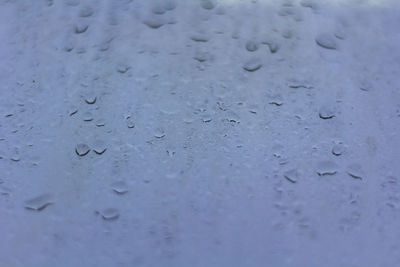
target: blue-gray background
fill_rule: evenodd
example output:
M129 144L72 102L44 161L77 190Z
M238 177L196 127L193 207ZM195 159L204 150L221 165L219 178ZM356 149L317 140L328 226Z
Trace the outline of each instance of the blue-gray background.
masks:
M400 266L400 179L399 174L400 82L400 6L397 1L351 1L173 0L0 0L0 266L196 266L200 267L283 266Z

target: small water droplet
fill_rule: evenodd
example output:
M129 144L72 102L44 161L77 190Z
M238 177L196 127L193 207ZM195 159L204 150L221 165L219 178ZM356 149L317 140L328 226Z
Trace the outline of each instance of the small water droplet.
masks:
M292 169L290 170L289 170L284 173L284 177L290 182L292 183L296 183L298 178L299 173L298 172L296 169Z
M351 177L355 179L359 179L362 180L364 175L361 165L357 164L352 164L347 167L347 172Z
M337 172L338 167L336 163L332 161L324 160L326 161L320 161L317 165L317 171L316 171L319 176L323 176L332 175L336 174Z
M73 105L71 105L68 110L69 117L70 116L72 116L78 112L78 110L77 106Z
M111 221L115 220L119 218L119 211L117 209L113 208L106 208L108 209L104 209L101 213L102 218L107 221Z
M248 61L243 65L243 69L250 72L253 72L261 68L262 64L260 59L256 58L253 58Z
M98 119L96 122L96 126L98 127L102 127L105 126L105 119L101 118L102 119Z
M127 193L129 190L127 183L123 181L116 181L118 182L114 182L111 186L113 191L117 193L118 194L122 194L120 195Z
M131 116L127 116L126 121L127 127L129 128L133 128L135 127L135 123L132 117Z
M88 154L90 150L89 146L85 144L81 143L76 146L75 151L77 155L82 157Z
M96 95L92 93L87 93L89 94L86 94L85 98L85 102L88 104L94 104L96 102L97 98L97 96Z
M159 128L160 129L156 129L154 136L157 138L161 139L161 138L165 137L166 134L165 134L164 130L163 130Z
M341 155L345 152L345 148L344 144L340 143L335 144L332 148L332 154L336 156L340 156Z
M83 115L83 120L87 122L92 121L93 119L93 114L90 112L85 112Z
M37 211L41 211L53 203L49 194L43 194L26 201L25 204L25 208L31 210Z
M193 41L198 42L208 42L210 38L208 35L202 32L198 32L196 33L191 35L190 37Z
M328 105L323 105L319 110L319 116L320 118L325 120L334 118L335 116L335 112L334 108Z
M164 24L163 20L162 19L158 17L153 16L144 20L143 23L149 27L153 29L157 29L163 26Z
M119 65L118 65L117 70L119 73L123 73L122 74L127 72L130 68L130 66L126 64L121 64Z
M88 17L92 16L94 12L93 8L90 7L90 6L86 6L84 7L80 10L79 15L81 17Z
M246 42L246 48L249 52L253 52L257 50L258 48L258 46L256 42L254 41L250 41L252 40Z
M76 34L80 34L86 32L87 28L88 30L89 25L85 23L79 23L81 24L77 24L75 27L75 32Z
M331 35L325 34L319 34L315 39L316 43L320 46L324 48L333 50L337 49L337 44L335 40Z
M201 0L201 7L207 10L211 10L211 9L215 8L216 5L215 1L211 0Z
M96 140L93 144L93 147L92 148L95 153L99 155L103 154L107 149L107 148L104 142L100 140Z

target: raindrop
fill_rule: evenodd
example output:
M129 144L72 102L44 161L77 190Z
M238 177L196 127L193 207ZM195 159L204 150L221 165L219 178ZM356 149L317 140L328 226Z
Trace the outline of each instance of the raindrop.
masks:
M41 211L53 203L49 194L43 194L26 201L25 204L25 208L31 210L37 211Z
M246 49L250 52L253 52L257 50L258 48L258 46L256 42L252 41L247 41L246 45Z
M211 10L211 9L215 8L216 5L214 1L212 0L202 0L200 6L201 4L201 7L207 10Z
M230 111L228 112L227 113L227 118L228 122L235 123L240 123L240 117L235 113L231 111Z
M338 166L337 165L337 164L332 161L325 160L327 161L320 161L317 165L317 171L316 171L319 176L333 175L337 173Z
M275 53L279 50L279 48L278 44L274 41L265 41L267 42L263 42L269 47L270 52L274 54Z
M68 113L70 117L71 116L77 113L78 111L78 110L77 106L73 105L68 109Z
M87 6L83 8L82 8L79 14L80 17L88 17L92 16L94 12L93 8L89 7L91 6Z
M292 183L296 183L297 181L298 175L299 175L297 170L296 169L293 169L289 170L284 173L284 177L290 182Z
M327 34L318 34L315 40L318 45L324 48L329 49L333 49L331 50L337 49L337 44L334 38L331 36Z
M143 21L144 24L153 29L157 29L163 26L164 24L163 20L161 18L157 17L149 17Z
M333 119L331 118L335 117L335 113L334 108L328 105L325 105L321 107L319 111L319 116L320 118L325 120L328 119Z
M209 37L207 34L199 32L199 33L192 34L190 37L193 41L200 42L208 42L210 38Z
M120 195L127 193L128 191L128 186L126 182L122 181L116 181L118 182L114 182L111 186L113 191L117 193L118 194L122 194Z
M130 116L129 115L126 119L126 123L128 128L133 128L135 127L135 123L132 117Z
M87 122L92 121L93 119L93 114L90 112L85 112L83 115L83 120Z
M105 126L105 119L101 118L102 119L98 119L96 122L96 126L98 127L102 127Z
M193 58L198 61L201 62L203 62L207 60L207 53L203 52L196 52L195 56Z
M88 104L93 104L95 103L97 99L96 95L92 94L87 94L85 97L85 102Z
M335 144L332 148L332 154L336 156L340 156L341 155L345 152L345 148L344 144L340 143Z
M208 123L212 121L212 120L211 116L207 115L204 115L202 118L202 120L204 123Z
M77 155L82 157L88 154L90 150L89 146L85 144L81 143L82 144L78 144L75 148L75 151Z
M156 131L154 135L155 137L160 139L164 137L165 137L165 133L164 130L160 129L156 129Z
M120 64L117 68L117 70L119 73L123 73L122 74L127 72L130 68L128 65L124 64Z
M281 144L275 144L272 148L272 153L274 157L279 158L282 156L284 148Z
M99 155L103 154L107 149L105 144L104 142L100 140L96 140L93 144L93 147L92 148L95 153Z
M364 174L362 170L361 165L357 164L352 164L348 166L347 171L348 175L355 179L360 179L361 181L364 175Z
M269 102L269 104L275 105L278 106L282 106L283 104L283 100L281 96L279 95L273 97L272 98Z
M176 7L176 3L174 1L170 0L166 0L165 2L164 0L163 8L168 11L174 10Z
M247 71L252 72L257 70L261 68L262 64L260 59L256 58L253 58L248 61L243 65L243 69Z
M81 23L83 24L77 24L75 27L75 32L76 34L80 34L86 32L87 28L88 30L89 25L85 23Z
M107 221L111 221L115 220L119 218L119 211L117 209L113 208L106 208L108 209L104 209L101 213L102 218Z
M151 10L152 13L157 15L161 15L165 13L165 10L162 6L156 5L152 7Z

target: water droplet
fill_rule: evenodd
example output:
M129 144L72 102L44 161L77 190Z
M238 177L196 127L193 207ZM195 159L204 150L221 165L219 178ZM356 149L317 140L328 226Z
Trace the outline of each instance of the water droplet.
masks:
M319 111L319 116L320 118L325 120L328 119L333 119L331 118L335 117L335 110L332 106L326 105L325 105L321 107Z
M87 122L92 121L93 119L93 114L90 112L85 112L83 115L83 120Z
M152 13L157 15L161 15L165 13L166 11L163 7L159 5L156 5L152 7L151 10Z
M253 72L261 68L262 64L260 59L256 58L253 58L248 61L243 65L243 69L250 72Z
M341 155L345 152L345 148L344 144L340 143L338 143L334 145L332 149L332 154L336 156L340 156Z
M283 104L283 100L281 96L279 95L275 95L277 96L273 96L269 102L269 104L275 105L278 106L282 106Z
M115 220L119 218L119 211L117 209L113 208L106 208L108 209L104 209L101 213L102 218L107 221L111 221Z
M363 173L361 165L357 164L352 164L347 167L347 172L351 177L355 179L360 179L361 181L365 173Z
M154 135L155 137L160 139L161 138L165 137L165 133L164 130L160 129L156 129L156 131Z
M94 12L93 8L90 7L90 6L86 6L84 7L80 10L79 15L81 17L88 17L92 16Z
M121 72L122 74L127 72L130 68L131 67L126 64L120 64L119 66L118 64L117 70L120 74Z
M121 194L121 195L126 193L130 190L127 189L129 189L127 183L123 181L116 181L118 182L114 182L111 186L113 191L117 193L117 194Z
M129 128L133 128L135 127L135 123L132 117L131 116L127 116L126 121L127 127Z
M77 24L75 27L75 33L80 34L86 32L87 28L88 30L89 25L85 23L80 23L82 24Z
M101 118L96 121L96 125L97 127L101 127L105 126L105 119Z
M297 181L298 175L299 175L297 170L296 169L293 169L289 170L284 173L284 177L290 182L292 183L296 183Z
M77 106L73 105L71 105L68 110L69 117L70 116L71 116L77 113L78 111L78 110Z
M43 194L26 201L25 204L25 208L31 210L37 211L41 211L53 203L49 194Z
M201 7L207 10L211 10L211 9L215 8L216 4L213 0L201 0Z
M93 104L95 103L97 99L96 95L90 93L86 95L85 98L85 102L88 104Z
M164 0L163 6L165 10L170 11L175 9L177 5L176 5L175 1L170 0L166 0L165 2Z
M335 40L331 35L325 34L318 34L315 40L318 45L324 48L333 50L336 49L337 49L337 44Z
M204 115L202 116L202 120L204 123L208 123L212 121L212 117L208 115Z
M316 171L319 176L333 175L337 173L338 166L337 165L337 164L332 161L325 160L327 161L320 161L317 165L317 171Z
M240 123L240 117L235 113L231 111L228 111L226 115L227 117L228 122L235 123Z
M194 41L199 42L208 42L210 38L209 37L207 34L200 32L193 34L189 37Z
M252 41L247 41L246 44L246 48L249 52L253 52L257 50L258 48L258 46L256 42Z
M93 147L92 148L95 153L99 155L103 154L107 149L107 148L104 142L100 140L96 140L93 144Z
M85 144L81 143L76 146L75 151L77 155L82 157L88 154L90 150L89 146Z
M201 62L203 62L207 60L208 54L204 52L196 52L196 53L193 58L198 61Z
M153 29L157 29L163 26L164 24L163 20L161 18L152 16L148 18L143 21L144 24Z

